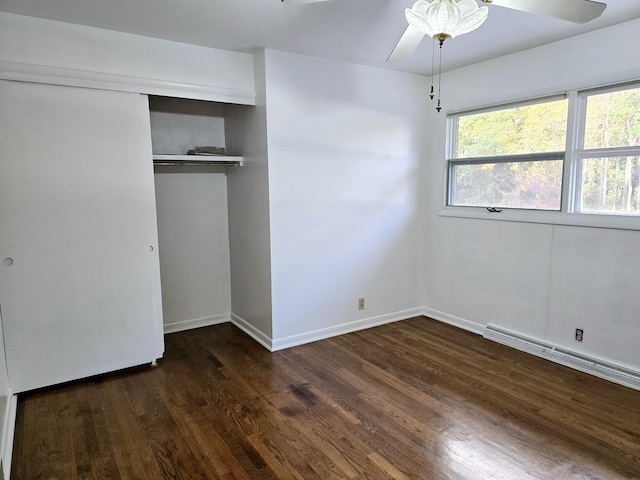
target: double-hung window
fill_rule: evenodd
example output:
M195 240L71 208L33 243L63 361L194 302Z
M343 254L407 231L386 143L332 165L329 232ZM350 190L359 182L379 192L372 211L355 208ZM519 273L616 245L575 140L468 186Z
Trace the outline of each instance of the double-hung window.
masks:
M577 134L575 189L573 211L584 213L596 213L620 215L640 215L640 86L636 85L613 88L612 89L578 92L579 109Z
M496 109L452 115L448 118L450 135L449 158L449 205L550 210L561 210L563 168L567 123L567 100L563 98L553 98L531 104L512 105Z
M640 83L602 89L571 92L565 96L453 114L448 116L448 174L447 205L496 209L543 210L569 213L594 213L614 215L640 215Z

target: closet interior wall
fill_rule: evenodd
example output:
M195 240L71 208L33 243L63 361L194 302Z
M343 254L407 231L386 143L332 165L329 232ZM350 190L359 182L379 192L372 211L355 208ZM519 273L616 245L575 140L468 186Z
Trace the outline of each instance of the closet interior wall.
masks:
M228 321L231 309L229 239L226 167L212 166L155 166L155 180L161 278L165 333ZM224 107L221 103L163 97L150 96L149 100L153 154L183 154L197 146L210 146L225 147Z

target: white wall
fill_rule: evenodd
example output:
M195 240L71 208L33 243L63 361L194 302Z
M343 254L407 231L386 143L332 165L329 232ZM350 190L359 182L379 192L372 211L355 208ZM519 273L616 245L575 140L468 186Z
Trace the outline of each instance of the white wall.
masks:
M231 312L229 249L226 176L223 167L156 167L155 178L161 280L165 331L192 327L219 321L228 321Z
M230 265L226 169L222 167L180 167L156 166L155 171L156 205L157 209L160 264L165 332L169 332L229 320L231 311L230 288ZM149 97L152 150L157 154L184 154L196 146L210 146L225 147L223 104L219 103L161 97Z
M425 111L428 87L426 79L408 74L269 50L266 54L266 76L271 234L271 248L274 349L379 322L408 317L419 304L421 272L420 211L420 153L424 151ZM366 310L358 311L358 297L366 298Z
M149 96L151 134L153 154L174 154L183 155L196 146L208 146L225 147L224 116L224 104L213 102L176 98Z
M120 89L137 92L253 104L254 93L252 55L203 47L95 28L5 13L0 13L0 73L3 78L16 80L40 76L44 82L112 89Z
M245 166L228 175L231 306L240 323L259 338L280 347L400 316L423 305L433 314L481 328L488 322L638 369L640 362L634 352L639 330L633 314L640 306L635 290L638 232L443 217L445 171L444 150L446 112L639 78L640 21L637 20L448 73L443 76L444 111L438 115L427 98L428 80L411 75L274 51L260 52L253 56L8 14L0 14L0 78L17 64L52 66L66 71L67 78L90 71L111 81L128 79L150 94L159 82L191 92L206 91L206 98L231 98L237 92L240 103L248 103L246 93L256 89L256 107L236 106L224 107L227 151L245 156ZM585 341L580 345L570 339L578 321L585 330ZM357 311L357 298L366 297L366 310ZM597 250L597 246L617 243L621 248ZM151 88L143 80L153 80Z
M429 191L424 213L427 219L424 248L427 253L423 302L434 316L476 326L478 330L489 323L571 349L577 352L640 370L640 359L637 348L640 343L640 297L637 293L640 268L640 232L597 228L457 218L438 216L444 207L446 166L445 157L445 111L440 114L433 113L433 138L439 139L429 148L425 181ZM640 78L640 19L447 73L443 77L443 104L451 111L482 106ZM585 328L584 342L579 343L573 339L575 328Z
M256 52L255 57L256 107L225 105L225 127L227 152L244 155L244 166L230 171L228 177L229 229L231 264L231 291L233 320L268 347L272 336L271 265L270 244L269 179L267 147L267 132L264 52Z

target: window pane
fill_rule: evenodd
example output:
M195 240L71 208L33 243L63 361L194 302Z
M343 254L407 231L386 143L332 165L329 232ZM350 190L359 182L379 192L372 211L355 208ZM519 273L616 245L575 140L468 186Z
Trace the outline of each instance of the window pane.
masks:
M640 88L588 96L587 101L585 132L585 149L598 148L632 146L640 146Z
M466 165L453 163L451 171L451 204L459 206L474 206L553 210L559 210L561 206L561 193L563 160L547 161L507 162Z
M584 159L582 169L582 182L581 211L587 213L603 213L640 215L640 156L633 157L599 158Z
M458 118L458 133L456 158L471 158L475 157L562 151L565 149L567 114L568 102L564 99L557 101L541 103L470 115L463 115Z

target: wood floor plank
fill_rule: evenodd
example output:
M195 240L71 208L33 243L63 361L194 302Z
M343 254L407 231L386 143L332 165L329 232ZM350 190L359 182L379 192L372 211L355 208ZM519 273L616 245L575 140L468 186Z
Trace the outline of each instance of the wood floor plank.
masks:
M166 335L166 353L156 369L140 367L19 396L12 473L13 479L207 479L238 480L271 479L362 479L501 480L581 479L604 480L640 479L640 392L584 374L486 340L481 337L423 317L419 317L278 352L270 353L229 323Z

